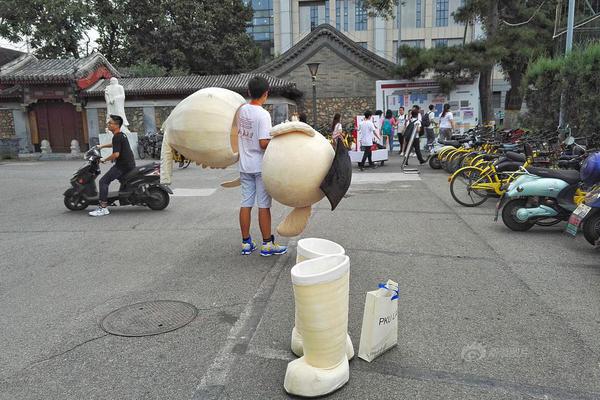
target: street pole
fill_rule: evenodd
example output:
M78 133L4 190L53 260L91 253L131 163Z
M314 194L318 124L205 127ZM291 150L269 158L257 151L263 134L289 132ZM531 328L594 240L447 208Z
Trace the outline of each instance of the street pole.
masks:
M313 102L312 106L313 120L313 128L317 130L317 115L316 94L316 76L312 76L312 86Z
M566 41L565 56L569 54L572 50L573 42L574 18L575 14L575 0L569 0L568 11L568 16L566 37ZM559 118L559 126L560 128L564 127L565 123L565 98L564 91L561 95L560 109Z

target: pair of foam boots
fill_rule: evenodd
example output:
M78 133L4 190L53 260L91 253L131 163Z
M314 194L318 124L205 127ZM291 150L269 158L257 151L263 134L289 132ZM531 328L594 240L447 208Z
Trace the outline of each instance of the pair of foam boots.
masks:
M286 372L284 387L288 393L301 396L312 397L328 394L342 387L349 379L349 361L354 355L352 343L347 333L349 292L349 259L340 245L324 239L310 238L300 240L298 244L297 263L291 270L296 309L295 316L295 325L292 335L292 349L295 354L302 357L289 363Z

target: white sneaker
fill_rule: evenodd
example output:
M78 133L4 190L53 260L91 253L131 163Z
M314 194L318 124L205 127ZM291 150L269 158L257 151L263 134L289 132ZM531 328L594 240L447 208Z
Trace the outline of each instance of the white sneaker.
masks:
M104 216L110 214L108 208L104 207L98 207L96 210L89 212L89 215L95 217Z

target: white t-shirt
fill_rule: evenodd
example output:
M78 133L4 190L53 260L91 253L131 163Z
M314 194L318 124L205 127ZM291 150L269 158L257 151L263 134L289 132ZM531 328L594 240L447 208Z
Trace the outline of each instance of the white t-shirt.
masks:
M453 120L453 116L452 112L448 111L444 116L440 115L440 123L439 127L442 129L447 128L452 128L451 120Z
M361 146L373 146L374 136L376 129L371 119L365 120L359 125L360 138L360 142Z
M264 139L271 139L270 134L270 130L272 126L270 114L263 108L257 105L245 104L240 108L238 116L238 135L239 157L239 171L246 173L257 173L262 171L262 162L264 151L260 146L259 140Z
M408 122L408 115L406 114L402 114L404 115L398 115L398 117L396 119L398 127L398 132L402 133L404 130Z

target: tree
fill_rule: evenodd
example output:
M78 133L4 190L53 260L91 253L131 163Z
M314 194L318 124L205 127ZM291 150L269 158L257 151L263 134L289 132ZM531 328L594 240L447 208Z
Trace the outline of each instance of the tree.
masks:
M223 1L211 0L178 0L174 1L158 0L151 2L144 0L126 0L119 2L112 0L95 0L97 5L100 50L113 62L119 65L133 65L144 59L151 64L164 68L169 74L174 70L185 70L197 74L228 74L254 69L258 64L260 57L260 51L246 32L246 22L252 19L252 10L240 0L227 0Z
M47 58L73 57L78 58L83 53L82 44L86 36L86 31L93 26L94 20L89 3L82 0L30 0L26 1L10 0L0 0L0 36L13 42L22 41L24 37L28 42L31 49L36 55Z
M436 78L447 90L460 78L479 76L480 103L483 120L492 119L492 97L491 82L494 66L500 64L511 84L511 89L508 93L505 106L508 112L520 110L523 97L521 85L528 64L537 57L550 51L552 47L552 17L556 0L532 0L528 1L512 0L466 0L464 5L454 13L455 20L466 25L476 21L481 22L486 36L473 43L452 49L429 49L414 52L405 48L400 50L400 55L406 58L407 65L398 67L398 72L402 77L412 78L422 75L428 70L433 70ZM390 14L397 0L366 0L366 6L381 14ZM418 57L414 63L409 57Z

